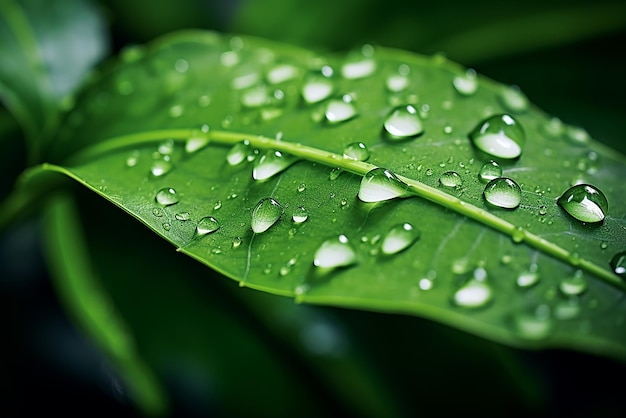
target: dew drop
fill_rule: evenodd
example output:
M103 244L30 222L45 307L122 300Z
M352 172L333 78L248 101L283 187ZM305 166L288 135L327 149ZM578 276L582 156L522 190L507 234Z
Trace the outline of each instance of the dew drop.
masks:
M488 203L494 206L507 209L513 209L519 206L521 199L521 191L520 187L516 182L509 178L501 177L490 181L486 186L483 192L483 196Z
M246 160L248 156L251 152L251 148L250 143L247 139L243 141L238 143L233 146L229 151L226 156L227 161L230 166L235 166Z
M283 207L275 199L268 197L260 200L252 211L252 216L251 227L254 233L261 233L267 230L277 222L282 215L284 211Z
M328 102L326 107L325 114L326 119L329 123L334 124L346 121L355 117L358 113L353 101L350 95L345 95L340 99L334 99Z
M541 216L545 216L547 213L547 207L545 205L541 205L539 208L539 213Z
M522 312L516 315L514 319L514 324L517 331L521 337L530 340L542 340L549 336L552 331L554 323L551 317L550 309L548 305L540 305L532 312Z
M181 221L186 221L190 220L191 216L189 212L181 212L175 214L175 219Z
M306 184L304 183L302 183L297 186L297 191L300 192L304 192L306 189Z
M374 73L376 69L376 63L372 58L361 57L356 60L351 60L343 64L341 68L341 73L344 78L349 79L358 79L367 77Z
M588 184L578 184L568 189L557 201L557 204L567 212L572 217L582 222L591 223L598 223L603 221L608 211L608 203L606 197L600 190L593 186Z
M267 180L276 174L281 172L296 162L298 158L289 154L286 154L279 151L269 150L256 161L255 162L252 175L255 180L260 181Z
M422 122L415 107L411 105L404 105L394 109L389 113L384 122L384 128L391 139L404 139L416 136L420 134L424 131Z
M392 227L384 237L381 246L382 253L387 255L396 254L406 249L419 239L421 235L420 231L416 229L409 223L403 223L403 224Z
M439 182L442 186L452 188L459 188L462 184L462 178L457 172L453 171L447 171L442 174L439 179Z
M479 172L479 179L486 183L502 176L502 169L498 163L492 160L484 164L481 168Z
M477 268L474 272L474 277L469 280L460 288L454 293L454 303L458 306L466 308L479 308L485 306L492 298L493 290L486 280L486 271L482 268Z
M343 153L343 158L359 161L365 161L370 158L370 153L366 145L361 142L355 142L350 144L349 144L344 148Z
M133 151L127 158L125 163L127 167L133 167L137 165L139 157L139 151Z
M162 217L163 215L163 210L160 208L154 208L152 211L153 215L156 217Z
M185 151L190 154L195 152L203 148L209 143L209 139L205 137L200 136L190 137L185 143Z
M474 130L469 135L470 139L477 148L486 153L494 157L505 159L513 159L520 156L525 142L525 134L520 124L511 116L507 114L503 114L490 117L478 124Z
M559 288L562 293L568 296L576 296L581 294L585 292L587 288L587 283L583 275L582 270L577 270L573 275L566 278L562 280L559 284Z
M281 64L276 66L269 70L266 76L267 79L270 84L278 84L295 79L299 74L299 70L296 66L288 64Z
M170 117L175 118L177 118L181 116L184 112L184 108L182 105L178 104L170 107L169 112Z
M334 88L332 81L322 75L313 75L308 77L303 86L301 94L306 103L311 104L320 102L328 98L333 94Z
M610 261L610 265L613 270L615 274L623 278L626 278L626 250L616 254Z
M315 253L313 263L317 268L331 269L339 267L344 267L352 265L357 262L356 254L345 235L339 235L338 237L327 240L322 243Z
M171 228L171 224L166 222L167 223L163 223L162 226L165 231L169 231Z
M501 102L508 111L520 113L526 111L529 106L529 102L527 98L520 90L517 86L512 86L503 89L500 95Z
M218 210L221 209L222 205L222 201L221 200L217 200L214 205L213 208L214 210Z
M329 179L332 181L336 180L342 173L343 171L343 169L338 167L332 168L329 174Z
M403 74L400 73L396 74L392 74L387 77L386 82L386 88L391 92L395 93L399 93L407 89L409 85L409 78Z
M301 223L305 222L308 218L308 211L305 207L301 206L300 206L293 210L292 219L294 223Z
M155 197L156 202L160 204L165 206L169 206L180 202L175 189L166 187L159 190Z
M408 185L403 182L393 173L389 170L381 168L377 168L368 172L362 179L358 195L359 199L364 202L378 202L393 199L397 197L404 197L408 196Z
M465 96L469 96L474 94L478 88L478 81L476 77L476 71L473 69L468 69L464 75L455 77L453 81L453 85L457 92Z
M269 96L268 91L266 86L262 85L257 85L259 86L252 87L244 91L241 95L240 99L242 107L251 108L257 108L267 104L269 100Z
M161 159L161 160L154 161L150 169L151 174L156 177L160 177L163 176L171 171L174 165L168 160Z
M533 263L528 270L519 274L516 281L517 286L521 288L529 288L533 286L539 282L540 277L537 271L537 265Z
M158 145L157 149L158 153L165 156L166 155L171 155L174 151L174 140L170 138L163 141Z
M214 217L208 216L200 219L196 226L196 233L201 236L209 234L219 230L220 226L218 221Z
M241 237L234 237L232 241L232 248L235 249L240 247L242 243L242 241Z

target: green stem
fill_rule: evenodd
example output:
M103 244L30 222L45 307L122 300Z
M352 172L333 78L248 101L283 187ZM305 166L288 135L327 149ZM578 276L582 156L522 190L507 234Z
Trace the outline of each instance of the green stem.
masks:
M178 141L186 141L192 138L204 139L209 143L224 145L233 145L245 139L249 141L252 147L262 149L271 149L287 153L303 159L333 167L339 167L346 171L363 176L370 171L379 167L369 163L347 159L340 155L297 143L278 140L261 136L235 132L217 131L201 132L197 130L178 129L180 130L168 130L150 131L116 137L97 144L77 154L71 161L76 162L84 161L105 153L118 150L122 147L136 146L168 138ZM573 253L485 210L463 201L442 191L410 178L398 176L400 180L407 184L411 193L476 221L508 236L516 243L524 243L555 258L595 275L611 285L626 291L626 284L620 278L609 271L587 260L580 258Z

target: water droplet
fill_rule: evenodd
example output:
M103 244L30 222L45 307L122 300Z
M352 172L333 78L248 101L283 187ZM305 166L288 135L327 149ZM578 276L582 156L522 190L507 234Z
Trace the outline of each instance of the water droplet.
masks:
M330 269L349 266L357 262L356 254L345 235L339 235L341 236L324 241L317 250L314 256L314 260L313 264L317 267L326 269Z
M232 241L232 248L235 249L240 247L242 243L242 241L241 237L234 237Z
M566 130L566 136L569 141L575 144L584 144L590 141L590 136L588 132L582 128L573 126L568 126Z
M384 128L389 135L391 139L403 139L416 136L422 133L424 131L421 120L415 107L411 105L403 105L391 111L384 121Z
M517 86L512 86L503 89L500 95L501 102L505 106L508 111L520 113L525 111L528 109L529 103L527 98L520 90Z
M614 273L623 278L626 278L626 250L616 254L610 261L610 265L614 272Z
M389 91L395 93L399 93L407 89L409 85L410 81L406 74L402 74L399 70L399 73L389 75L386 80L386 86Z
M170 107L169 112L170 117L175 118L177 118L181 116L184 112L184 108L182 105L178 104Z
M188 61L184 59L177 59L174 65L175 72L176 71L180 73L184 73L188 71L189 67Z
M282 215L284 210L282 206L275 199L268 197L260 200L252 211L252 217L251 228L256 233L261 233L267 230L277 222Z
M547 213L547 207L545 205L541 205L539 208L539 213L541 216L545 216Z
M299 71L298 67L288 64L281 64L276 66L269 70L266 76L267 79L270 84L279 84L294 79L299 76Z
M166 155L171 155L174 151L174 140L170 138L163 141L158 145L157 149L158 153L165 156Z
M209 234L219 230L220 226L218 221L214 217L208 216L209 217L204 217L199 220L196 226L196 233L201 236Z
M381 246L382 253L389 255L398 253L406 249L419 239L421 235L420 231L416 229L409 223L403 223L403 224L392 227L384 237Z
M587 283L584 277L582 270L577 270L573 275L566 278L562 280L559 284L559 288L564 295L570 296L574 296L579 295L585 292L587 288Z
M162 217L163 215L163 210L160 208L154 208L152 211L153 215L156 217Z
M170 161L162 159L163 160L160 160L154 161L150 169L151 174L156 177L160 177L163 176L171 171L173 167L173 165Z
M432 279L426 278L421 278L419 282L419 288L422 290L429 290L432 288L433 284L433 283Z
M305 207L301 206L300 206L295 209L294 210L292 217L293 222L296 223L301 223L305 222L308 218L308 211Z
M129 156L127 157L126 162L126 166L129 167L134 167L138 163L139 155L139 151L138 151L134 150L136 151L131 152Z
M181 221L186 221L190 220L191 216L189 212L181 212L175 214L175 219Z
M246 160L251 151L250 143L247 139L243 141L236 144L231 148L227 154L226 158L229 165L235 166Z
M486 186L483 192L483 196L488 203L494 206L507 209L513 209L519 206L521 199L521 191L520 187L516 182L509 178L502 177L490 181Z
M587 184L578 184L568 189L557 201L557 204L567 212L572 217L582 222L591 223L597 223L603 221L608 211L608 202L604 194L594 186Z
M190 154L195 152L204 147L209 143L209 139L206 137L197 136L193 137L190 137L185 143L185 151Z
M502 169L498 163L492 160L484 164L481 168L479 172L479 179L485 183L500 177L502 176Z
M302 183L297 186L297 190L298 192L302 192L306 190L306 184L304 183Z
M255 161L255 163L252 174L253 178L258 181L267 180L276 174L281 172L296 162L298 158L291 155L280 152L281 151L268 150L265 154Z
M370 158L370 153L366 145L361 142L355 142L350 144L349 144L344 148L343 153L343 158L359 161L365 161Z
M332 168L329 174L329 179L332 181L336 180L342 173L343 171L343 169L338 167Z
M166 222L167 223L163 223L162 226L165 231L169 231L171 228L171 224Z
M532 264L528 270L519 274L516 281L517 285L521 288L528 288L533 286L539 282L540 277L537 271L537 264Z
M269 96L268 91L266 86L262 85L258 85L250 88L242 92L240 99L242 106L248 108L257 108L267 104L269 100Z
M332 124L343 122L348 120L356 116L358 112L350 95L345 95L340 99L334 99L328 102L325 112L325 116L327 121Z
M166 187L159 190L157 193L155 198L156 202L162 205L167 206L175 204L179 202L179 197L178 199L177 193L175 189Z
M516 329L522 338L533 340L541 340L549 336L552 331L554 323L551 317L550 309L548 305L540 305L531 312L521 312L514 317L514 323Z
M353 59L343 64L341 68L341 73L344 78L349 79L358 79L367 77L374 73L376 69L376 63L373 59L360 56L357 60Z
M398 179L396 175L387 169L380 168L376 168L367 173L363 178L361 182L358 194L359 199L364 202L378 202L393 199L397 197L403 197L408 196L408 185Z
M301 94L306 103L311 104L320 102L326 99L332 95L334 91L334 87L332 81L323 75L317 74L309 76L303 86Z
M507 114L503 114L490 117L478 124L476 128L468 135L475 146L482 151L494 157L505 159L513 159L520 156L525 142L525 134L520 124L511 116Z
M443 186L453 188L457 188L461 186L462 182L462 178L457 172L453 171L448 171L443 173L439 179L439 183Z
M455 77L453 81L453 85L457 92L465 96L469 96L474 94L478 88L478 81L476 77L476 71L473 69L468 69L464 75Z
M486 279L486 271L482 268L477 268L474 272L474 277L469 280L460 288L454 293L454 303L459 306L467 308L479 308L485 306L492 298L492 290Z
M217 200L214 205L213 209L216 210L217 210L221 209L222 205L222 201L221 200Z

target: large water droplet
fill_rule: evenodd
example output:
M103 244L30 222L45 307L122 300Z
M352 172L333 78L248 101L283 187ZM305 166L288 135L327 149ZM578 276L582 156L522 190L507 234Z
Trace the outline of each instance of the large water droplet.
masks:
M256 161L253 170L252 175L255 180L262 181L268 179L278 173L283 171L298 160L298 158L291 155L280 152L280 151L269 150Z
M468 69L464 75L458 76L454 78L453 83L454 87L460 95L468 96L474 94L478 88L478 81L476 78L476 71L473 69Z
M343 157L349 159L360 161L365 161L370 158L370 153L366 145L361 142L356 142L347 145L343 151Z
M358 112L350 95L345 95L340 99L334 99L328 102L325 113L326 120L332 124L343 122L348 120L356 116Z
M209 217L204 217L199 220L196 226L196 233L199 235L206 235L217 231L220 227L219 223L214 217L208 216Z
M626 250L616 254L610 261L610 265L614 272L614 273L623 278L626 278Z
M317 250L314 256L314 260L313 264L317 267L327 269L349 266L357 262L356 254L345 235L339 235L341 236L324 241Z
M179 202L179 197L178 199L177 193L175 189L166 187L159 190L155 197L156 202L162 205L167 206L175 204Z
M584 277L582 270L577 270L573 275L566 278L562 280L559 284L559 288L563 294L570 296L576 296L581 294L585 292L587 288L587 283Z
M520 124L511 116L506 114L492 116L482 122L468 135L476 147L482 151L494 157L505 159L513 159L520 156L525 142L525 134Z
M246 160L248 156L251 152L251 148L250 143L247 139L243 141L238 143L233 146L229 151L226 156L227 161L230 166L235 166Z
M502 169L498 163L494 161L489 161L484 164L481 168L479 172L479 176L480 180L486 183L502 176Z
M439 179L440 184L445 187L456 188L460 187L462 184L462 178L457 172L453 171L448 171L443 173Z
M558 205L574 218L582 222L591 223L597 223L603 221L608 211L608 202L605 196L600 190L593 186L588 184L578 184L568 189L557 201Z
M521 199L521 191L520 187L516 182L509 178L501 177L503 178L497 178L489 182L486 186L483 192L483 196L488 203L494 206L507 209L513 209L519 206Z
M493 290L486 280L486 271L482 268L477 268L474 272L474 277L469 280L460 288L454 293L454 303L459 306L467 308L477 308L485 306L492 298Z
M163 176L171 171L174 165L169 161L164 159L159 159L161 160L154 161L150 169L151 174L156 177L160 177Z
M332 95L334 90L333 82L328 78L327 78L322 75L310 75L307 79L302 88L302 98L309 104L317 103L326 99Z
M408 185L403 182L393 173L386 169L380 168L376 168L367 173L362 179L358 195L359 199L364 202L378 202L393 199L397 197L404 197L408 195Z
M268 197L260 200L252 211L251 229L256 233L260 233L264 232L276 223L282 215L284 210L282 206L275 199Z
M389 135L391 139L404 139L419 135L423 132L422 122L415 107L411 105L405 105L397 108L390 112L384 122L384 128Z
M404 223L403 224L392 227L384 237L381 246L382 253L389 255L398 253L406 249L419 239L421 234L419 230L415 229L410 223Z
M296 223L301 223L305 222L308 218L308 211L305 207L301 206L300 206L295 209L294 210L292 217L293 222Z

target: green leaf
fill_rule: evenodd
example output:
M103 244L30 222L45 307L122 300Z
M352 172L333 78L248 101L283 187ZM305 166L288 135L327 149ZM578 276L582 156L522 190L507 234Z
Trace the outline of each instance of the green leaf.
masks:
M93 2L86 0L62 0L51 2L44 0L7 0L0 3L0 49L4 53L0 65L0 97L15 116L31 141L41 141L44 131L53 132L58 119L58 109L62 101L75 91L93 65L108 53L108 44L101 14Z
M626 247L625 209L618 204L626 191L623 183L624 157L592 140L584 130L566 125L534 108L520 91L473 74L440 56L427 57L367 45L343 57L323 57L313 52L252 38L226 38L210 33L189 32L173 35L135 53L84 91L49 153L50 159L65 165L46 165L41 168L65 173L125 210L183 252L247 286L305 302L420 315L496 341L523 347L566 347L626 358L624 281L612 272L609 261ZM486 184L478 178L482 166L493 158L470 141L470 135L487 116L502 115L522 126L510 135L521 148L521 155L497 152L504 175L521 186L520 202L507 210L488 204L483 196ZM572 185L582 181L598 187L608 199L607 218L593 224L583 224L557 205L557 199ZM368 204L357 198L362 177L380 166L399 176L398 199ZM300 159L264 181L252 179L253 166L270 157L275 150ZM251 222L257 204L269 196L280 204L266 206L280 218L264 232L252 233ZM420 124L396 124L395 139L382 127L397 106L412 105ZM331 83L333 95L315 104L302 98L302 88L313 77ZM408 222L416 235L406 248L396 253L386 235ZM341 157L345 146L362 141L372 154L367 163ZM326 240L337 240L347 236L351 251L336 243L324 253L317 252ZM249 158L226 160L232 146L243 147ZM300 207L307 208L307 221L295 223L291 216ZM326 265L336 254L341 268L323 269L313 264ZM411 127L416 135L399 140L400 132Z

